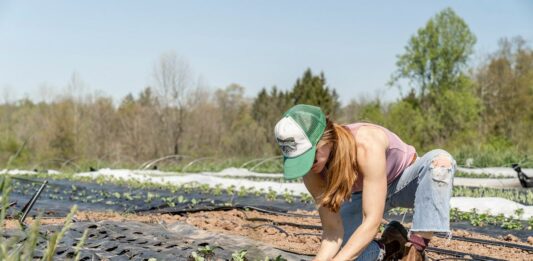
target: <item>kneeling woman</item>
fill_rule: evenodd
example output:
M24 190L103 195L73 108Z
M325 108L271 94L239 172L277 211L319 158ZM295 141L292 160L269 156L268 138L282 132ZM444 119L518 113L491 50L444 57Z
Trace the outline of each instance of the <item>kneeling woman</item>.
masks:
M357 123L345 125L339 125L328 119L318 107L307 105L296 105L286 112L283 117L275 126L276 139L284 155L284 178L291 179L302 177L305 185L319 206L319 213L323 228L322 243L314 260L376 260L393 257L397 258L403 255L405 241L410 241L409 255L421 257L434 232L450 233L449 218L450 201L453 177L456 169L456 163L450 154L437 148L418 158L414 147L404 143L399 137L384 127L368 123ZM414 208L414 215L409 237L402 231L403 227L387 227L381 240L375 240L385 210L394 207ZM394 240L402 243L402 247L392 250L386 245ZM386 239L385 234L391 237Z

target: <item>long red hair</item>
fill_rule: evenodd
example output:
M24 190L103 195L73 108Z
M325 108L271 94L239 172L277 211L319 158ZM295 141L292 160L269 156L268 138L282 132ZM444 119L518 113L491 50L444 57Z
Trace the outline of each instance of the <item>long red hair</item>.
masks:
M331 144L331 149L329 157L322 173L325 177L326 183L325 190L319 198L319 204L324 207L328 208L334 212L338 212L342 203L350 197L353 186L358 178L357 163L356 142L354 137L351 132L344 127L331 121L328 117L326 120L326 127L321 139L317 145L319 147L327 144Z

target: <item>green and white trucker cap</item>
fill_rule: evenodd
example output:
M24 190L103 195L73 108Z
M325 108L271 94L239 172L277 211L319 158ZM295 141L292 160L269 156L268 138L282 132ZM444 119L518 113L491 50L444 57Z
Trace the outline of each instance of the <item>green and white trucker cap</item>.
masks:
M281 149L284 156L284 175L285 179L293 179L304 176L311 168L314 161L316 150L316 146L320 139L326 127L326 119L325 115L319 107L301 104L293 107L286 112L281 120L275 125L275 132L276 140Z

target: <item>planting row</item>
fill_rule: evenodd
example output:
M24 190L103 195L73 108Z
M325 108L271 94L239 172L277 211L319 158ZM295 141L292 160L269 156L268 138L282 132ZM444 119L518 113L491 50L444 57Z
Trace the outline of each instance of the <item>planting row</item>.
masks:
M239 205L254 206L286 212L286 211L299 209L308 210L314 210L315 208L312 198L306 193L299 196L294 196L289 192L279 195L273 190L262 191L250 188L230 186L224 189L220 186L210 187L204 184L186 184L179 186L167 184L145 183L128 180L115 180L115 185L99 178L97 182L63 180L52 180L39 199L32 214L34 215L40 210L46 210L45 215L50 216L64 216L73 204L77 204L81 210L111 210L121 212L138 212L150 210L154 211L158 209L186 209L219 206L228 206ZM499 218L494 222L484 222L490 225L494 225L510 229L527 229L531 226L518 219L527 220L532 223L533 217L524 217L525 209L515 208L511 214L506 216L496 213L491 215L484 209L478 208L477 213L482 213L486 216L494 216ZM21 207L38 188L41 183L25 180L15 179L11 195L14 200L18 201L17 208ZM461 207L460 211L469 212L472 208ZM511 222L510 225L503 225L502 217L506 218L505 222ZM515 195L523 196L519 193L530 193L530 191L523 190ZM511 191L503 190L499 193L512 193ZM487 190L478 193L493 193ZM520 226L511 224L512 222L521 224ZM517 217L516 213L522 214Z

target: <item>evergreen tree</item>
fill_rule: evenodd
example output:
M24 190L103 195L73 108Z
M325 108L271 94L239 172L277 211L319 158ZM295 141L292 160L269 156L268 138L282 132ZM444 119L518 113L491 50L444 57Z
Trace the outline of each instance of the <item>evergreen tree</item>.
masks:
M326 80L324 74L320 72L320 75L313 75L311 69L307 69L301 78L298 78L293 88L291 95L293 104L308 104L318 106L328 115L335 117L340 105L336 91L329 88L326 84Z

